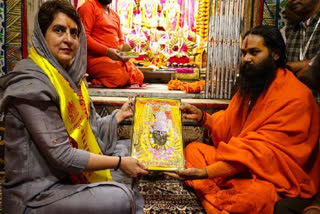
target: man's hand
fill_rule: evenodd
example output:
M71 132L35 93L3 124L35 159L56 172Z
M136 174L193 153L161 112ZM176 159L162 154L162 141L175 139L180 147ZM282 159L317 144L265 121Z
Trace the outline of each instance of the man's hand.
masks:
M127 43L125 43L123 44L119 47L119 50L122 52L127 52L132 50L132 47Z
M201 120L202 116L202 111L196 107L187 103L183 103L180 107L180 109L182 112L182 114L183 118L188 119L194 120L195 122L199 122Z
M287 64L292 70L298 79L310 88L317 88L317 86L314 80L312 75L312 71L311 66L310 66L304 61L298 61L294 62L288 62Z
M139 175L144 175L148 174L147 168L144 165L134 158L127 156L129 157L122 157L122 161L120 165L120 170L127 176L132 178L136 178Z
M302 82L308 86L310 88L315 88L317 87L312 75L312 71L310 66L305 66L307 67L304 67L297 72L296 73L297 78Z
M163 173L174 178L181 180L185 180L204 179L208 178L208 176L207 172L205 168L201 169L193 168L187 168L189 169L181 170L177 170L176 173L165 172Z
M117 122L118 123L122 122L124 120L133 116L134 108L134 101L131 99L130 99L122 105L121 109L117 112L116 116Z
M294 74L305 67L307 67L306 62L304 61L296 61L294 62L289 62L286 64L290 67Z
M120 51L112 48L108 48L107 51L106 55L113 60L117 61L121 61L124 62L128 61L128 59L124 59L122 56Z

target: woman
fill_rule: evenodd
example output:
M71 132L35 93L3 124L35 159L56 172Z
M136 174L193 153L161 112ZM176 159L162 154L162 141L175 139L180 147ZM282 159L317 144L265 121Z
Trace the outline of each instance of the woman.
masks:
M143 200L140 195L129 188L131 184L124 178L123 173L129 177L136 177L140 174L147 174L145 167L135 159L131 157L122 157L128 154L129 141L116 142L117 132L117 124L132 115L131 101L126 102L119 111L115 111L109 116L102 118L96 113L93 105L89 98L86 87L82 80L86 70L86 38L79 16L70 3L63 0L46 1L41 7L35 21L35 26L32 41L33 45L28 58L19 62L13 71L0 79L0 108L6 112L5 127L5 165L6 177L3 187L3 210L5 214L17 213L127 213L142 212ZM123 181L127 183L109 182L113 179L115 181Z

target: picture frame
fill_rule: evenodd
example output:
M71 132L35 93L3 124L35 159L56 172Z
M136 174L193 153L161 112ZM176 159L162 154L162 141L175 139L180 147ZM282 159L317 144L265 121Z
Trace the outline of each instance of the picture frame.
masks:
M184 169L184 155L183 150L182 127L181 112L180 110L181 100L177 99L154 98L144 97L135 97L135 106L132 130L132 138L131 155L144 164L149 170L168 171L174 171L178 169Z

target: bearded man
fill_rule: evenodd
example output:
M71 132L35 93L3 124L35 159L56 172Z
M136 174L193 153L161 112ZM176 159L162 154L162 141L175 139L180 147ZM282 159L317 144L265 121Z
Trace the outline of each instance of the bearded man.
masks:
M272 214L275 203L283 197L289 197L299 196L303 198L310 198L317 192L319 184L319 176L320 158L316 149L319 132L319 114L317 105L311 91L303 84L289 71L285 67L286 63L285 44L278 29L270 26L258 26L246 33L241 47L242 55L239 90L232 99L227 109L210 115L189 104L183 104L181 108L184 118L194 120L198 122L211 132L214 145L208 145L198 142L190 143L185 149L186 169L166 174L183 180L194 189L207 213L223 213Z
M95 85L101 85L110 88L122 87L128 85L138 84L142 86L144 78L143 73L132 63L122 57L120 51L127 51L131 50L131 46L124 42L120 24L120 19L117 13L108 6L112 3L112 0L94 0L90 1L86 1L78 10L79 13L86 32L88 52L88 67L87 72L89 75L89 80Z

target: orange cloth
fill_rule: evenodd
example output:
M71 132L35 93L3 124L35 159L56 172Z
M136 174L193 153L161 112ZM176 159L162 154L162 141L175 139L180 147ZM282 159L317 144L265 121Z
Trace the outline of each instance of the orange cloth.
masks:
M248 102L241 102L238 92L234 97L225 111L221 111L208 116L204 126L212 132L212 140L216 146L211 146L196 142L188 145L185 149L186 168L206 168L209 176L213 174L213 164L217 161L224 161L230 164L235 163L244 165L248 169L230 178L219 178L187 181L186 183L194 188L208 213L215 213L213 208L217 208L225 213L272 214L274 205L282 196L293 197L311 198L318 190L320 173L320 160L318 139L319 135L319 114L317 105L310 90L293 76L290 71L279 69L275 79L267 90L259 98L247 118Z
M120 24L120 19L116 12L109 8L110 13L108 15L97 0L85 2L78 10L79 13L86 32L88 52L88 73L93 80L93 84L104 85L108 87L121 87L127 84L137 84L142 85L144 77L143 74L133 63L129 62L124 63L120 61L115 61L106 56L107 50L109 48L118 49L124 42Z

